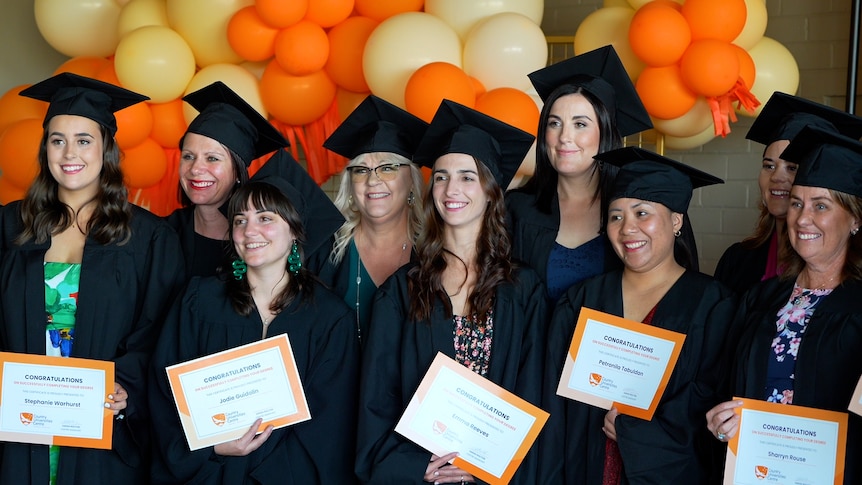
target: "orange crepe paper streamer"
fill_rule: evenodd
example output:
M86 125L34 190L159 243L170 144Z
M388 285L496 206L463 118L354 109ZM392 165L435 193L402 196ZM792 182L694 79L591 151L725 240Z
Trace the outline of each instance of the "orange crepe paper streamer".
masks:
M715 130L715 135L724 137L731 132L730 123L738 121L735 111L733 107L733 102L737 102L737 108L743 108L748 112L753 114L754 110L761 104L759 100L749 90L740 76L737 80L733 88L723 95L716 97L707 97L706 99L711 109Z

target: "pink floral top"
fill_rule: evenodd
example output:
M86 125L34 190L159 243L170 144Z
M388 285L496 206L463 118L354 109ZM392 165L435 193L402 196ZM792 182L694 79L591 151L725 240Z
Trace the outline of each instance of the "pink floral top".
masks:
M833 289L812 289L802 288L795 284L787 304L778 311L776 324L777 330L771 345L772 351L771 358L768 363L765 393L767 401L785 404L792 404L793 398L795 365L800 344L815 308L823 299L831 293Z
M493 331L493 311L489 311L483 322L479 322L478 315L466 316L454 316L454 338L455 360L482 377L486 377L489 371L490 366Z

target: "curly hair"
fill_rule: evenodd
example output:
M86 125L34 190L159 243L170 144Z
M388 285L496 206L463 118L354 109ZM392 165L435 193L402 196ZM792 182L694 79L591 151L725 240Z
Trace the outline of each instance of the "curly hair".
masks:
M497 287L504 282L512 281L514 265L511 261L511 243L505 224L505 208L503 191L486 165L474 158L477 166L478 180L489 201L484 215L481 229L476 244L476 257L475 266L479 271L475 285L468 297L468 313L483 316L492 308ZM442 275L447 266L446 255L455 256L444 247L445 224L433 201L433 188L430 184L424 195L424 226L416 245L418 264L409 271L408 289L411 303L410 316L415 321L429 318L436 299L442 301L447 318L454 315L450 300L442 283ZM466 266L474 262L461 261Z
M240 186L231 198L228 205L228 218L232 226L235 216L253 208L260 210L271 211L279 215L288 225L299 246L299 250L302 262L306 263L301 245L305 242L305 230L300 215L291 201L275 186L262 182L253 181ZM311 297L314 278L303 264L298 273L290 275L287 286L273 299L270 310L275 313L282 311L302 292ZM257 309L247 277L237 280L229 276L226 280L227 294L235 311L240 315L247 316ZM230 230L230 260L240 259L236 251L233 230ZM285 270L288 275L287 265Z
M334 204L345 217L345 221L335 234L335 241L329 257L331 262L336 265L340 263L347 251L348 246L361 222L360 213L352 205L353 184L347 167L364 165L370 158L384 156L387 162L398 163L409 167L411 179L411 193L413 202L409 209L408 218L408 236L411 242L415 243L422 227L423 209L422 195L424 183L420 169L407 158L397 154L377 152L361 154L349 161L342 173L338 192L334 200Z
M128 192L123 182L123 176L120 166L121 153L115 139L104 126L99 125L102 142L102 168L99 178L98 191L94 198L95 207L84 230L87 235L102 245L117 243L121 245L127 243L131 236L130 222L132 215L131 205L128 201ZM29 188L21 204L21 216L24 228L15 241L19 245L31 240L38 244L47 242L53 236L69 228L76 219L77 214L71 207L61 201L58 195L59 184L50 171L47 153L47 145L49 138L49 127L47 123L40 141L38 156L39 172Z

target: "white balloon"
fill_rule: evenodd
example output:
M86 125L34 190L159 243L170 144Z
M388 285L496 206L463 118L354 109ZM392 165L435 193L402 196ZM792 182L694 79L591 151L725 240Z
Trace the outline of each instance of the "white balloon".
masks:
M468 33L479 21L496 14L506 12L519 13L527 17L537 25L541 25L544 9L544 2L539 0L425 0L425 12L439 17L452 27L462 40L466 40Z
M59 52L71 57L87 56L100 57L107 57L113 54L119 42L117 23L121 7L113 0L34 0L34 11L37 28L46 42Z
M501 87L510 87L521 90L528 90L532 86L527 75L547 65L548 45L541 28L523 15L515 13L500 13L480 21L469 33L464 46L463 63L465 72L479 80L489 90Z
M400 107L405 108L404 92L409 78L418 68L433 62L446 62L461 67L461 42L457 35L447 24L437 17L424 12L407 12L390 17L379 24L370 35L366 43L363 55L363 69L367 83L372 93Z

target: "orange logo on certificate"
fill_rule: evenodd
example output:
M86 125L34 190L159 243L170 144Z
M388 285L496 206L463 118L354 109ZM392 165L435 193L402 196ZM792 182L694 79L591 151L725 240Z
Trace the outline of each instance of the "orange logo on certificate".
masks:
M31 413L25 412L21 412L19 415L21 423L25 425L28 425L32 423L34 415Z
M224 413L219 413L214 415L213 414L212 419L213 423L217 426L221 426L225 425L226 417Z
M755 474L756 478L761 479L765 479L768 475L768 471L769 471L768 467L760 465L756 465L755 468Z
M602 379L602 375L597 373L590 373L589 378L589 382L591 386L597 386L601 383Z
M436 434L442 434L446 431L447 427L445 424L437 420L436 419L433 423L433 432Z

